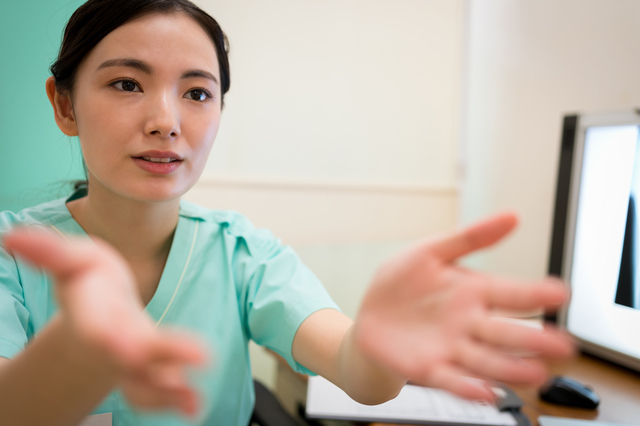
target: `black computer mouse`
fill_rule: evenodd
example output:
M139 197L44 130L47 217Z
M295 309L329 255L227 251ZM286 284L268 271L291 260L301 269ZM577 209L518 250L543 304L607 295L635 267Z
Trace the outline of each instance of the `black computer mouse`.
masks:
M571 378L560 376L554 376L549 379L540 389L539 395L542 400L556 404L580 408L595 409L599 405L600 399L598 395L589 387Z

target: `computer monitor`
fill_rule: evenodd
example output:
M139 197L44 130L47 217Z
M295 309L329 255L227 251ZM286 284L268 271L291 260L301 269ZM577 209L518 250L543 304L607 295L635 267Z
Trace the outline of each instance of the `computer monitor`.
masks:
M558 321L576 338L584 351L640 371L640 110L632 110L613 113L594 113L565 116L562 138L549 269L549 273L563 278L571 286L571 303L558 315Z

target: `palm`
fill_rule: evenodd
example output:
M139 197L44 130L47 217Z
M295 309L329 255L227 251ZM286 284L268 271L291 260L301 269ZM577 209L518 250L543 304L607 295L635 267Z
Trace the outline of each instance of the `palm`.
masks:
M491 399L491 395L485 383L468 379L477 378L522 383L537 383L543 379L546 370L541 362L533 358L517 356L515 351L534 352L543 356L562 357L571 354L571 346L566 338L557 332L550 330L544 332L500 321L490 315L495 308L519 310L556 306L564 300L565 291L553 283L541 283L532 286L473 273L459 268L453 263L457 257L474 250L494 243L513 228L516 219L511 216L502 216L451 237L421 244L391 260L381 268L364 300L356 322L358 340L362 348L372 359L414 382L424 385L444 388L465 397Z
M143 307L137 294L134 279L124 260L116 251L102 241L72 240L70 244L52 235L19 231L6 238L5 243L8 248L51 273L54 279L56 296L60 306L60 315L63 321L73 332L86 354L102 361L106 368L110 368L118 374L124 392L132 404L149 408L176 406L186 413L193 413L195 409L195 395L182 378L184 365L203 363L205 354L199 344L190 338L156 329L150 317L143 312Z

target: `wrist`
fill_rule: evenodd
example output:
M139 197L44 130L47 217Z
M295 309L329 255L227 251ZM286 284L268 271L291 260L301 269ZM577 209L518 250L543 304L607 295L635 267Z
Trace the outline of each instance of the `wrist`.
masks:
M365 404L378 404L389 400L395 397L406 383L407 379L401 375L394 372L392 368L376 360L370 356L358 337L357 325L355 322L345 335L340 348L341 363L343 372L342 377L350 378L343 383L345 391L354 399Z
M66 362L81 370L85 371L93 377L100 377L100 380L110 384L113 388L121 382L122 372L117 363L104 348L97 344L97 339L93 341L84 337L78 332L78 328L63 314L57 314L50 322L47 327L58 337L60 345L60 350L58 354L62 362Z

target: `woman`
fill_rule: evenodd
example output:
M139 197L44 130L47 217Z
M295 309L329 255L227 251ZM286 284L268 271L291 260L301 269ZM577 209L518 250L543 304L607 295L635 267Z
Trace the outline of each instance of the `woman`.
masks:
M90 0L76 11L67 25L61 51L45 86L60 130L68 136L79 136L89 183L68 198L0 216L4 247L0 254L0 424L75 425L90 413L111 412L121 424L183 424L189 420L149 411L173 407L200 424L247 425L254 400L246 343L251 339L280 353L297 371L320 373L361 403L374 404L393 398L407 381L444 388L468 398L493 399L486 380L534 384L542 380L546 371L539 357L568 357L572 352L570 341L556 330L539 331L495 320L488 315L493 308L521 310L558 307L567 295L558 283L544 282L527 285L476 274L454 266L457 258L498 241L516 225L514 215L497 216L458 233L419 244L380 266L354 322L341 313L313 275L288 248L281 246L268 232L256 230L241 215L208 210L179 200L201 174L218 129L224 93L229 89L229 73L224 34L212 18L186 0ZM171 325L192 331L194 336L157 326ZM43 228L59 234L35 232ZM187 376L197 367L191 381Z

